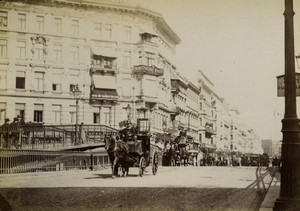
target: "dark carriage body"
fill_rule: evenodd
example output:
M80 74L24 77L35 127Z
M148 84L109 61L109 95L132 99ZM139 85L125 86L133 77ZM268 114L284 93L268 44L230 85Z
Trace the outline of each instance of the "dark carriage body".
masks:
M151 137L150 128L150 124L149 119L145 118L142 118L137 120L137 127L134 131L134 134L132 134L132 137L128 139L127 143L129 150L129 152L127 162L127 166L130 167L139 167L139 173L141 177L144 173L145 168L152 164L152 173L155 175L157 171L158 163L158 154L155 149L154 150L151 146L150 141Z

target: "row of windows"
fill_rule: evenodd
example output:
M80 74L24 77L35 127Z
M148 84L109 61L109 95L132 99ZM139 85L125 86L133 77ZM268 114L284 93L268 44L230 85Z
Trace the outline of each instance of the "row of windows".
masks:
M35 104L34 106L33 117L33 121L39 123L43 123L44 121L44 112L43 105L41 104ZM52 105L52 114L53 120L53 124L61 124L62 114L62 112L61 105ZM25 121L26 121L25 112L25 104L16 104L16 111L15 109L16 116L18 115ZM102 115L102 123L106 125L111 125L111 121L112 119L111 117L112 113L110 112L103 112ZM76 120L76 112L74 111L69 111L69 115L70 123L74 124ZM93 123L98 124L100 123L100 114L98 113L93 113ZM6 110L1 108L0 113L0 121L4 121L6 117ZM2 103L0 103L0 107Z
M36 44L34 48L35 49L30 52L34 53L34 59L38 61L42 61L46 60L46 56L49 54L48 49L42 44ZM24 60L28 57L26 54L27 50L26 45L26 41L17 41L16 46L17 50L14 53L17 59ZM53 54L53 58L55 62L61 63L63 60L63 44L53 44L52 50ZM74 64L79 64L80 52L79 46L70 46L69 53L69 58L70 62ZM132 55L131 51L123 51L123 68L131 68L132 62ZM6 39L0 39L0 58L8 58L7 51L8 45ZM141 64L150 66L154 65L155 58L155 54L147 52L146 54L146 65L141 58L140 59ZM96 65L107 63L111 64L105 64L112 68L112 61L106 61L104 62L99 59L95 58L91 62Z
M80 34L80 20L76 19L71 19L71 21L65 21L60 17L52 17L52 23L45 22L45 16L41 15L35 15L35 24L32 24L35 26L38 33L45 33L45 27L50 25L53 33L57 35L63 35L63 29L67 27L70 28L69 34L76 36ZM94 35L100 38L107 39L112 39L112 24L98 22L94 22ZM23 13L17 13L17 28L21 30L25 30L28 28L27 23L28 23L27 18L27 14ZM8 13L5 11L0 11L0 27L8 27ZM131 41L132 26L123 26L123 34L124 40Z
M43 121L43 107L45 107L41 104L34 104L33 119L34 122L37 122L42 123ZM15 106L15 111L16 117L18 114L21 118L21 119L25 120L25 103L16 103ZM0 102L0 120L2 123L6 117L6 104ZM54 109L53 112L55 113L56 110ZM55 105L53 105L53 109L54 107L55 109Z
M44 105L42 104L34 104L33 115L33 120L34 122L43 123L44 121ZM53 121L54 124L61 124L62 112L62 106L53 104L50 112L52 113ZM16 103L15 106L15 113L16 117L18 114L26 123L25 104L26 103ZM2 123L6 117L6 104L0 102L0 120ZM70 106L70 107L72 111L69 111L70 117L69 115L70 122L71 124L75 123L76 119L76 111L75 106Z
M36 91L44 91L45 87L44 88L45 84L44 72L35 72L34 75L33 83L35 92ZM15 88L21 90L26 88L26 79L25 72L21 71L17 71L16 74ZM7 78L5 72L2 72L0 75L0 89L6 89ZM56 82L52 83L52 91L55 92L62 92L62 84L60 83L54 83ZM78 84L70 84L69 87L69 92L73 92L76 86L78 86Z
M34 48L30 49L33 50L30 52L34 53L34 59L37 60L45 60L46 56L48 53L48 48L47 48L42 44L35 44ZM27 50L26 41L17 41L16 46L17 50L13 52L15 54L17 59L25 60L27 56L26 54ZM62 45L60 44L53 44L54 61L61 62L63 58L62 55ZM70 46L70 51L69 49L71 60L74 64L75 63L79 61L79 46ZM6 39L0 39L0 57L3 58L7 58L8 56L7 52L8 46L8 44Z

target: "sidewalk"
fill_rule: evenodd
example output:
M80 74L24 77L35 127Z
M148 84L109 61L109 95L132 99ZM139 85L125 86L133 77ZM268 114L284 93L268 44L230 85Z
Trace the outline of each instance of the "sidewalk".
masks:
M280 172L276 172L275 176L272 181L272 182L269 187L267 191L267 193L264 199L264 200L261 205L260 210L261 211L266 211L273 210L274 204L276 200L279 196L280 186Z

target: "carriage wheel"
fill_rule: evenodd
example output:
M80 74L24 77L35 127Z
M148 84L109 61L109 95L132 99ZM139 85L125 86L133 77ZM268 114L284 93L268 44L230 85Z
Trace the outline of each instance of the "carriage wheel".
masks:
M145 158L143 157L140 158L139 167L139 173L140 177L142 177L144 173L145 163Z
M158 168L158 153L156 152L155 151L152 157L152 171L153 175L156 175Z

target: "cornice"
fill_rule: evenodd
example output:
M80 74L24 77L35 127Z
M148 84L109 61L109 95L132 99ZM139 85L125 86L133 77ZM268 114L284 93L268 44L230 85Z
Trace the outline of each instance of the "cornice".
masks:
M158 17L157 17L155 22L156 22L158 30L159 29L165 34L173 41L175 45L177 45L181 43L181 39L178 36L170 27L165 21L162 16Z
M177 35L170 27L166 22L161 14L152 10L150 10L139 5L130 4L129 1L119 1L121 0L116 1L110 0L111 1L99 0L44 0L40 1L36 0L6 0L2 2L11 2L35 5L47 5L51 6L58 5L68 5L73 7L77 7L85 9L88 8L92 8L106 10L118 11L136 14L141 15L152 18L155 23L156 27L160 30L162 34L169 38L174 45L178 45L181 41Z
M188 84L188 88L199 94L200 92L200 90L195 86L197 85L192 84L194 83L189 82Z

